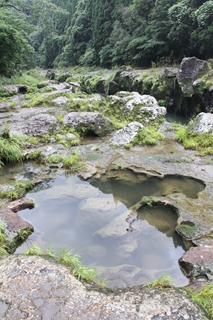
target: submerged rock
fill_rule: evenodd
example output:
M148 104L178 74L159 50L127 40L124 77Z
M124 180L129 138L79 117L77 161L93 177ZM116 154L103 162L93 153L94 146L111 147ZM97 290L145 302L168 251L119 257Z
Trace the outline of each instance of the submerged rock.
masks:
M125 127L115 132L110 140L110 141L113 145L120 146L130 143L132 140L137 134L139 130L143 128L143 125L140 123L135 121L130 123Z
M101 278L106 278L107 276L107 287L114 288L120 288L128 286L130 287L138 284L139 283L143 284L149 282L150 280L148 273L135 266L128 264L118 265L120 266L107 267L97 266L95 267L98 272L99 273Z
M199 113L195 119L194 123L193 124L189 126L188 130L191 131L192 131L198 134L207 133L207 132L213 134L213 114L209 113L205 113L201 112L203 113Z
M97 112L71 112L64 117L64 124L73 128L78 129L84 128L85 130L89 130L93 132L98 136L102 136L106 134L111 131L111 129L110 120L99 113Z
M123 211L125 207L124 206L121 202L117 201L116 204L113 199L105 198L91 198L93 197L84 200L80 203L79 208L80 211L77 218L77 225L81 227L87 227L93 229L94 231L108 223L115 217L121 214L122 214Z
M117 239L123 236L127 233L128 226L129 226L127 222L126 221L129 211L127 211L115 218L108 224L94 233L94 236L100 236L101 238L105 238L110 237L116 239Z

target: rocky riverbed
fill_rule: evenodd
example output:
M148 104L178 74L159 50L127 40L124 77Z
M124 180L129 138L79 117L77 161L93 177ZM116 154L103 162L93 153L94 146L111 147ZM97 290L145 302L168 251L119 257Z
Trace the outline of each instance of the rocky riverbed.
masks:
M5 135L5 123L11 136L22 134L38 138L38 143L26 142L22 150L25 161L18 174L15 168L4 167L1 174L0 191L5 192L14 188L10 181L30 180L38 187L41 181L56 177L63 172L69 172L61 160L59 163L51 163L48 157L69 155L74 151L83 159L84 167L77 169L77 175L93 184L102 177L125 176L126 171L131 172L135 175L140 174L147 178L152 177L162 178L171 176L186 177L203 184L196 197L189 197L186 190L171 189L165 184L163 192L149 197L143 197L141 201L132 206L126 222L129 230L133 229L137 210L143 206L152 205L166 206L175 210L177 217L176 231L187 241L191 241L193 245L180 260L180 264L186 275L194 283L212 281L213 273L212 254L213 242L212 238L213 228L212 202L213 198L213 156L197 157L194 151L186 150L174 140L175 126L163 120L167 109L159 106L157 100L153 97L136 93L121 92L110 97L110 106L114 106L111 111L102 96L96 94L88 97L83 97L78 85L66 83L58 84L49 80L45 86L45 92L41 93L36 103L21 94L14 95L8 104L2 103L0 107L1 132ZM117 289L113 292L105 291L100 293L97 286L91 286L80 283L70 274L67 268L40 257L28 257L21 255L11 255L1 259L0 314L2 319L205 319L203 312L191 301L183 290L174 288L160 289L136 287L127 289ZM28 206L32 206L32 202L23 198L17 204L4 199L0 209L0 216L6 225L6 231L11 243L18 235L24 238L33 231L33 226L19 218L15 212ZM153 121L159 122L158 132L164 135L154 146L144 146L130 145L127 149L122 146L130 143L145 126ZM115 113L118 107L120 114L127 114L129 121L116 131L110 118L106 116L105 108L112 114L113 109ZM93 135L90 141L82 140L82 144L77 146L65 142L76 141L78 136L63 129L68 127L76 129L85 127L88 135ZM42 162L38 166L26 159L32 159L29 155L38 151L42 156ZM72 92L79 89L79 98L69 98L68 94ZM78 105L83 106L87 110L77 109ZM16 86L7 90L16 90ZM13 110L9 105L13 101Z

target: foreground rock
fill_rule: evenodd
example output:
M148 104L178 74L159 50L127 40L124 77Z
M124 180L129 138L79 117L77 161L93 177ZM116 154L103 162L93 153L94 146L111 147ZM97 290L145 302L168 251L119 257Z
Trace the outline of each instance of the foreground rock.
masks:
M200 319L205 320L207 319L201 309L189 299L186 293L182 290L167 289L167 290L148 289L142 290L142 288L121 290L106 295L93 290L87 291L86 287L72 276L67 268L44 259L40 257L27 257L26 256L10 256L1 260L0 271L0 316L1 320L21 319L64 320L70 319L75 320L99 320L104 319L111 320L126 319L130 320L149 319Z

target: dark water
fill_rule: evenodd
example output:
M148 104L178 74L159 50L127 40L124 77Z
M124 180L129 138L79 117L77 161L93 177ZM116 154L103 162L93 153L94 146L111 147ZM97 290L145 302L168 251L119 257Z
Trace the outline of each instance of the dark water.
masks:
M125 220L129 212L128 208L139 200L143 195L160 193L175 192L180 188L185 192L188 197L197 197L197 193L205 187L199 181L188 178L169 176L163 179L152 178L146 179L142 176L136 175L129 179L129 173L123 172L127 180L108 179L108 184L104 181L99 181L99 186L93 186L88 182L82 181L75 176L67 177L63 175L53 180L47 180L25 196L35 199L35 209L19 211L19 215L34 225L35 231L23 245L17 249L17 253L23 252L30 244L35 244L45 249L49 243L57 249L69 248L80 254L84 264L95 267L103 277L108 276L107 286L112 287L130 286L151 281L166 273L175 279L174 284L178 286L186 285L188 281L180 271L177 261L185 251L184 245L181 239L175 231L177 217L175 212L170 208L164 206L154 207L143 207L138 212L138 219L133 224L133 232L127 232L128 225ZM136 185L135 178L140 179Z
M171 122L179 123L183 125L187 125L188 124L190 119L186 118L182 116L176 115L171 113L167 113L165 117L166 121Z

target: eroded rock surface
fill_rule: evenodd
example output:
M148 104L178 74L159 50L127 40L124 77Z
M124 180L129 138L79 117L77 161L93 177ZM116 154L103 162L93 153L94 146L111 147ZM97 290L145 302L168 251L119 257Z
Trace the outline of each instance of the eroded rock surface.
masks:
M113 293L104 294L93 290L88 291L84 285L74 278L66 267L54 263L46 260L40 257L30 257L17 255L8 257L1 259L0 270L0 316L1 320L22 319L32 320L36 319L49 320L66 320L70 319L75 320L105 320L122 320L126 319L130 320L173 319L207 320L201 309L189 299L186 293L182 290L177 291L172 289L165 290L149 289L142 290L141 288L133 289L120 290Z
M37 136L43 136L46 134L52 134L56 133L60 131L60 124L56 117L52 115L48 114L40 114L32 117L28 120L27 120L25 124L24 123L23 133L30 135Z
M97 135L101 136L106 134L111 131L111 127L109 119L101 115L100 113L96 112L71 112L64 117L64 124L68 126L72 127L76 129L84 128L93 132Z

